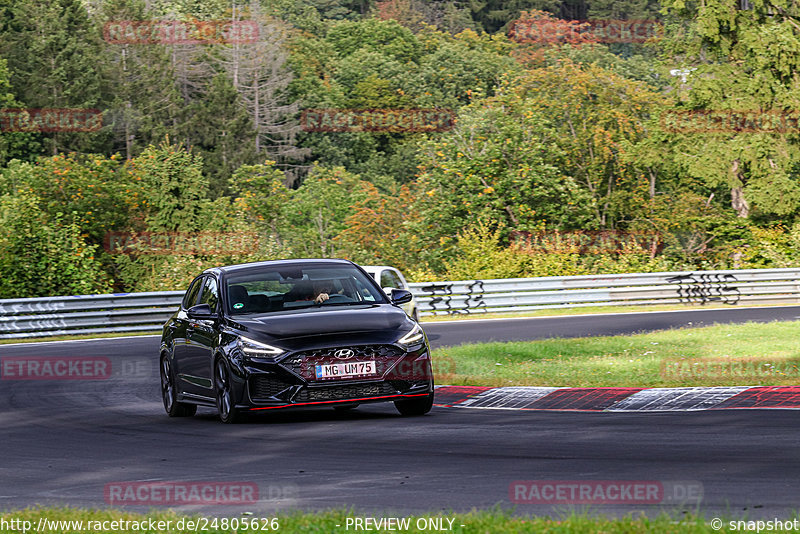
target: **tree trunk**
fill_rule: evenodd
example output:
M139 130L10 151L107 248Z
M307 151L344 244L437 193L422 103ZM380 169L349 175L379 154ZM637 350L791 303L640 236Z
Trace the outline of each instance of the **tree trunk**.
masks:
M749 216L750 207L744 195L743 190L744 178L739 169L739 159L733 161L731 172L736 178L739 185L732 187L731 192L731 204L733 208L737 213L738 217L745 218Z
M731 189L731 203L733 208L737 213L738 217L745 218L749 216L749 205L745 199L742 187L735 187Z

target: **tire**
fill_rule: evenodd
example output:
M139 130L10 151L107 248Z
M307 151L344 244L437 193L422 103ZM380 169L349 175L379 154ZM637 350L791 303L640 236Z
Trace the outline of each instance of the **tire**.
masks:
M412 399L395 401L394 404L402 416L421 416L427 414L432 408L434 398L434 394L433 392L425 397Z
M214 381L216 399L216 403L220 420L224 423L232 424L240 421L241 417L241 413L235 406L232 393L232 386L228 367L224 359L220 358L215 362Z
M160 371L162 399L166 413L171 417L188 417L193 416L196 412L198 406L191 404L181 403L177 401L177 392L174 375L169 359L165 354L161 359Z

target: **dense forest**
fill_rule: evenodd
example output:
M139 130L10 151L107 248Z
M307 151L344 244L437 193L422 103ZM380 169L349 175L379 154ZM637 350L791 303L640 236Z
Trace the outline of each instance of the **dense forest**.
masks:
M0 0L0 298L184 288L192 276L207 266L275 258L334 257L398 266L412 281L672 270L792 266L800 264L800 80L800 6L792 0L464 0L251 0ZM186 246L193 236L202 236L214 246Z

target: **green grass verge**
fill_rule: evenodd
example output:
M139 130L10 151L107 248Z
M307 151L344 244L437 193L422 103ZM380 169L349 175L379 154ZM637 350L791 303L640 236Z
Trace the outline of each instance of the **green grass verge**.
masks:
M496 509L489 511L475 511L463 514L436 514L421 516L394 516L411 518L410 528L406 530L370 530L370 532L390 532L429 533L436 529L416 529L416 521L423 517L454 519L452 532L491 534L534 533L704 533L719 532L696 516L689 516L677 521L665 513L655 518L639 517L626 517L615 519L579 514L567 515L558 519L544 517L514 516L509 512ZM31 531L37 534L56 533L62 534L95 532L176 534L195 531L186 527L186 521L199 516L184 516L168 511L161 511L148 514L138 514L115 510L76 509L70 508L29 508L0 514L0 519L7 522L11 520L30 521ZM197 530L209 534L265 532L304 533L362 532L366 530L345 527L347 518L365 517L366 515L343 510L311 513L293 512L276 514L278 530L238 528L222 528L221 517L215 528L209 516L206 528ZM87 521L107 522L114 521L163 521L162 526L167 526L167 520L171 528L129 528L118 528L113 529L91 528ZM34 530L43 516L52 526L53 521L82 521L81 529L61 524L57 528L46 528ZM10 528L0 520L0 533L19 534L23 530ZM184 520L183 529L178 528L178 521Z
M457 314L453 315L425 316L421 318L421 322L433 322L488 319L496 319L520 317L545 317L590 314L609 314L671 311L695 311L718 310L729 310L737 308L729 305L674 304L670 305L607 306L598 306L555 308L542 309L522 312L484 313ZM754 304L741 307L777 307L796 306L796 304Z
M753 323L679 329L636 335L543 340L539 341L471 344L433 350L434 372L438 384L500 386L647 387L714 386L737 385L800 385L800 321Z

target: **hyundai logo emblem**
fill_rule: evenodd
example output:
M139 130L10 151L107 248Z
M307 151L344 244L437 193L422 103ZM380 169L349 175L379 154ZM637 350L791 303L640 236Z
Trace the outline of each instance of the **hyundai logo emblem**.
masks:
M351 349L340 349L334 352L334 356L338 359L348 359L354 356L355 352Z

